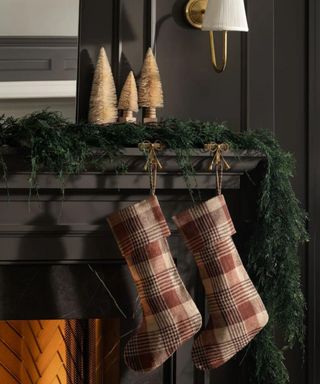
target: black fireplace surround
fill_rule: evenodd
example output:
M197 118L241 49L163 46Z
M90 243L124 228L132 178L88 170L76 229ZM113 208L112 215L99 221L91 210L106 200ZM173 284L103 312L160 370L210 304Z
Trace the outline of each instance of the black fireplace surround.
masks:
M145 198L149 192L149 179L143 168L145 158L136 148L128 148L122 157L128 166L128 173L117 175L111 167L104 174L92 171L76 176L70 177L66 184L63 199L59 182L54 175L44 172L38 176L38 193L29 194L29 170L22 156L14 152L6 155L9 170L8 185L1 183L0 220L0 320L63 319L78 319L84 322L94 319L101 319L110 330L118 334L117 342L122 347L139 322L139 309L136 292L124 260L120 255L106 222L106 216L114 211ZM174 153L166 150L161 159L164 170L158 177L158 198L172 230L170 245L182 278L201 310L205 309L204 297L194 264L172 224L171 216L192 204L190 193L182 176L179 172ZM227 152L226 157L232 169L223 176L223 189L238 231L236 242L240 249L250 231L250 224L253 220L256 191L254 180L258 180L264 166L264 158L259 154L246 152L238 154ZM118 359L114 364L118 365L119 379L113 379L112 384L132 382L143 383L175 383L177 378L183 383L204 382L206 375L193 369L190 354L191 343L187 343L161 368L150 374L140 375L125 369L120 348ZM194 199L205 199L215 194L215 176L207 171L210 160L206 154L200 151L193 156L193 164L196 170L197 189L193 193ZM227 368L220 370L218 375L234 376L236 368L240 375L245 375L245 369L236 366L231 370Z

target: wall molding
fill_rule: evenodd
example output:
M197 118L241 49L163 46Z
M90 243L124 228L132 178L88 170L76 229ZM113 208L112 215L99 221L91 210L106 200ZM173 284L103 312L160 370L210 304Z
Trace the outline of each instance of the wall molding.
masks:
M6 36L0 36L0 47L44 47L42 46L51 47L76 47L78 43L78 37L66 36Z
M25 99L68 98L76 98L76 80L66 80L64 81L22 81L4 82L0 82L0 100Z
M75 37L34 37L26 36L22 37L17 36L13 37L0 37L0 81L21 81L76 80L77 74L78 48L78 39Z

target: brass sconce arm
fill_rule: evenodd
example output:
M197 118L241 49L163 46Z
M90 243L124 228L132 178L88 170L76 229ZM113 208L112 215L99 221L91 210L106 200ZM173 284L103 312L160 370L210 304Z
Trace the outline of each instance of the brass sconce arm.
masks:
M227 31L223 31L223 51L222 62L220 66L217 65L215 42L214 32L213 31L209 31L210 40L211 58L212 64L214 68L217 73L222 73L225 69L227 64L228 46L228 33Z
M237 31L248 32L248 26L245 7L243 0L229 1L231 0L188 0L188 1L185 7L185 14L187 22L193 27L205 31L209 31L210 41L211 59L214 70L218 73L222 73L226 68L228 56L228 31ZM214 31L222 31L223 35L222 39L222 59L221 64L217 64L217 60Z

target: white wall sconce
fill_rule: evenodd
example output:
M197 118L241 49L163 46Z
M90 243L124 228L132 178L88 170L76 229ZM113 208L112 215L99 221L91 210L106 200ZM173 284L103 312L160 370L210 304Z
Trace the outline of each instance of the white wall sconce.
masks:
M227 58L228 46L227 48L228 31L239 31L248 32L248 26L245 8L243 0L189 0L186 6L185 11L188 22L195 28L200 29L203 31L209 31L211 55L212 64L216 72L220 73L225 70L227 63ZM217 64L214 31L223 31L223 46L222 63L219 65Z

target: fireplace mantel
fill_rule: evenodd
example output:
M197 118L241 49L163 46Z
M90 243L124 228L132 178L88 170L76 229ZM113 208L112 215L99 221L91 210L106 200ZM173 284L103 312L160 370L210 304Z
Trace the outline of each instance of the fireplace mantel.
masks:
M38 175L37 181L39 194L33 193L30 200L29 191L30 166L24 155L12 149L7 149L4 156L8 166L8 184L0 184L0 250L0 264L36 264L112 263L122 261L106 224L106 216L115 210L144 198L148 195L149 183L148 173L144 171L145 157L137 148L126 148L120 160L127 165L127 173L116 175L114 163L103 173L92 170L68 178L64 186L66 195L62 198L60 181L51 172L43 172ZM169 221L172 215L191 203L190 195L184 179L178 166L174 152L166 150L159 157L164 169L158 174L157 192L164 211ZM248 184L246 174L254 174L266 158L257 152L244 151L240 153L227 152L223 155L232 168L223 176L223 187L226 195L240 189L242 182ZM192 161L196 174L197 187L203 198L214 195L215 178L213 173L208 171L210 160L209 154L199 150L195 150ZM176 231L172 225L173 239Z
M68 178L64 187L67 190L99 190L142 190L148 189L148 174L144 171L145 157L137 148L126 148L119 160L119 164L122 162L126 164L128 171L124 174L116 174L115 169L115 164L111 163L107 164L105 172L89 171L76 176L72 176ZM254 151L249 151L235 152L227 151L223 155L231 167L230 171L226 172L224 176L224 188L231 189L240 188L240 176L255 169L261 161L265 159L263 155ZM159 156L163 169L158 175L157 189L172 189L186 189L186 184L178 165L176 154L170 150L166 150ZM8 185L9 189L29 189L30 166L24 155L12 149L5 150L5 158L9 169ZM210 160L210 156L206 152L199 150L195 150L192 157L192 161L196 174L198 188L202 189L213 188L215 183L211 172L207 171ZM43 172L38 175L37 181L39 189L54 190L54 189L61 190L61 183L51 172ZM0 185L1 190L6 189L6 185Z

